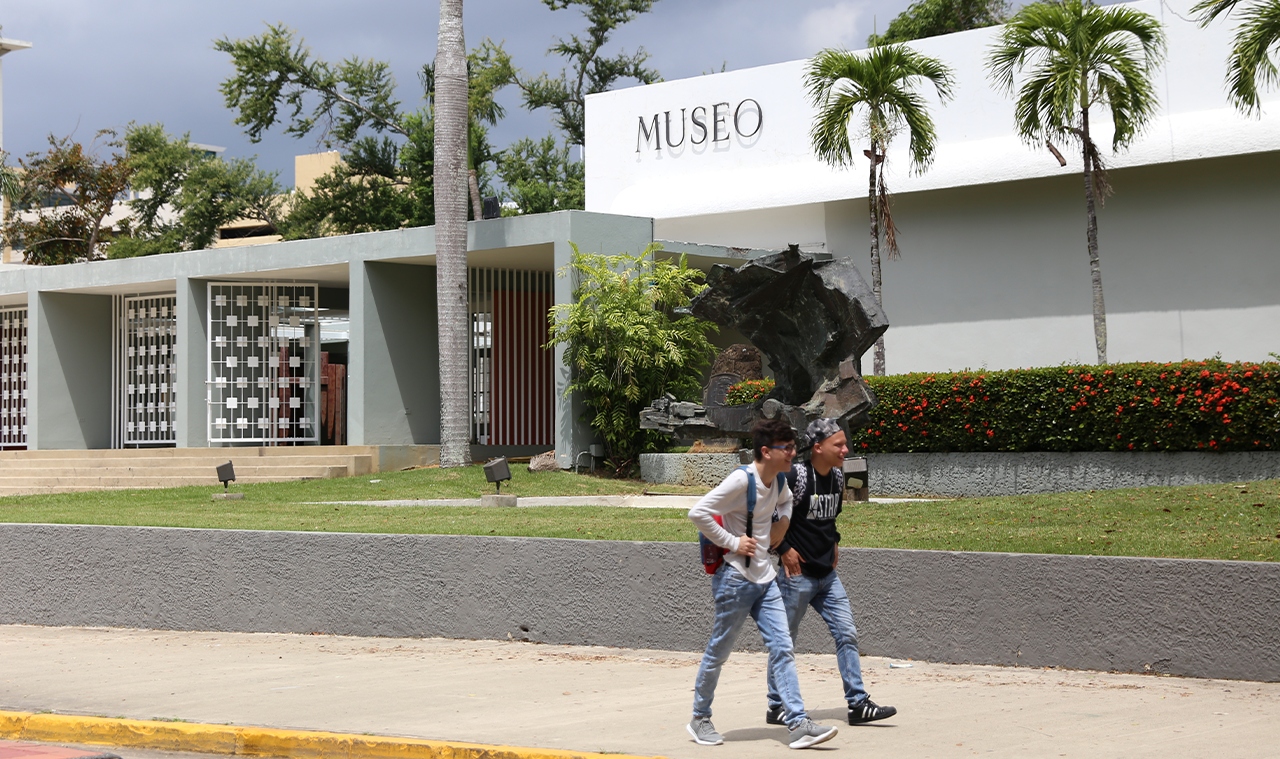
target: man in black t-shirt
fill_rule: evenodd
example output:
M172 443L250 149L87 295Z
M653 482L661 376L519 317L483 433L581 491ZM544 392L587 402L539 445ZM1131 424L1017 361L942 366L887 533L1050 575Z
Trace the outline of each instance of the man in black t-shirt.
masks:
M836 528L836 519L842 509L843 479L842 465L848 449L846 435L833 418L811 422L806 432L812 444L810 463L793 465L787 478L793 497L792 517L774 522L770 538L783 566L776 580L782 596L793 641L808 606L812 606L826 623L836 642L837 660L849 708L848 723L854 725L885 719L896 714L896 707L878 705L871 701L863 685L855 624L850 603L837 573L840 535ZM781 700L770 678L766 722L781 725L786 720Z

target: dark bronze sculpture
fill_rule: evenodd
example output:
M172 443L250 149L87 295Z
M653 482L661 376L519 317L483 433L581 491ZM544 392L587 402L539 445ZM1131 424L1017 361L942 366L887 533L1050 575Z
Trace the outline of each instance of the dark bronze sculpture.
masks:
M737 268L717 264L707 276L708 288L694 298L687 312L740 332L766 355L777 385L768 396L749 406L722 406L709 397L707 406L668 398L658 399L641 413L641 428L662 430L677 437L694 438L747 434L754 423L761 418L784 418L802 433L809 420L821 417L837 418L845 429L863 422L877 401L860 374L860 358L888 328L888 323L871 290L848 257L818 261L792 244L788 250L755 259Z

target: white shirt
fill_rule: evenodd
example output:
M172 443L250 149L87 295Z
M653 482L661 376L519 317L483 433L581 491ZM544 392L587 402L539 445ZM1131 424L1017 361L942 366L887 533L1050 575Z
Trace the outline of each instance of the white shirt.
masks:
M766 484L761 481L757 467L753 464L746 467L756 484L757 498L753 514L752 535L757 541L757 547L749 567L745 565L745 557L736 552L740 538L746 531L748 472L737 469L711 491L700 499L687 514L702 534L714 543L730 551L725 560L750 581L757 583L771 582L777 573L768 556L770 533L775 509L781 517L791 518L791 493L784 478L780 488L776 480ZM723 528L714 521L714 515L721 515L724 523Z

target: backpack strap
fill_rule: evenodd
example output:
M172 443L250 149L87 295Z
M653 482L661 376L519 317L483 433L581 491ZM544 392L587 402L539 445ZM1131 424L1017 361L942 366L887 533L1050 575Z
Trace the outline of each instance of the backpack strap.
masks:
M745 535L749 537L753 531L753 515L754 509L757 499L757 493L755 479L750 471L751 464L743 465L739 468L746 474L748 481L746 526ZM751 556L744 556L744 566L749 567L751 562Z

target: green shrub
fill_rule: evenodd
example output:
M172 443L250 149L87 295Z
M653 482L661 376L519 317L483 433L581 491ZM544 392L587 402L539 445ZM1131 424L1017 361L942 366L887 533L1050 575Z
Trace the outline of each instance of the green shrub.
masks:
M1047 451L1247 451L1280 449L1280 363L1228 363L1217 359L1197 362L1119 364L1106 366L1069 366L988 372L924 373L866 378L879 399L865 430L855 433L851 448L860 452Z
M747 405L753 403L766 395L774 389L775 382L771 377L759 380L744 380L729 387L726 392L725 406Z
M671 441L665 434L639 427L639 414L646 405L668 392L680 400L700 397L702 372L715 352L706 335L718 329L713 323L676 311L689 305L691 298L705 288L701 271L689 267L683 253L678 261L655 258L656 243L637 255L582 254L572 242L573 253L569 265L561 269L560 276L572 276L575 283L573 302L554 306L549 316L551 323L549 346L565 345L565 361L573 373L568 390L579 394L588 411L584 419L601 435L609 464L622 475L636 468L640 452L665 450Z

